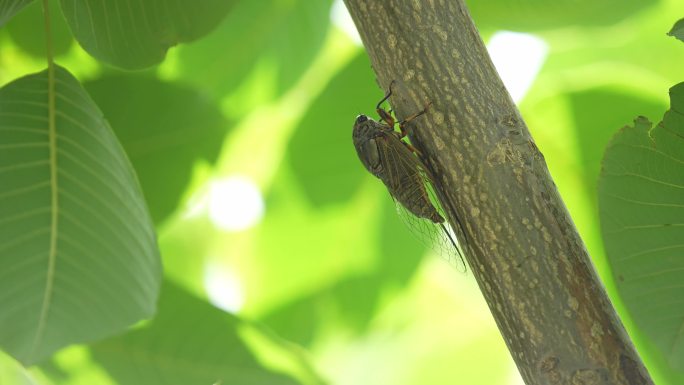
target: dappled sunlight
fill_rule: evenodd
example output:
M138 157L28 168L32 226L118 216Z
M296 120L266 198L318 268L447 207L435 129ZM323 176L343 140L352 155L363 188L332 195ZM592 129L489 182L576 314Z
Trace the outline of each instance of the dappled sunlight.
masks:
M247 229L257 224L263 217L265 208L263 198L257 186L250 179L240 176L231 176L224 179L212 182L209 192L208 207L208 215L213 224L224 231L239 231Z
M548 51L548 47L544 40L531 34L502 31L498 31L488 41L487 46L490 56L502 80L514 101L518 102L522 100L536 78L546 58Z

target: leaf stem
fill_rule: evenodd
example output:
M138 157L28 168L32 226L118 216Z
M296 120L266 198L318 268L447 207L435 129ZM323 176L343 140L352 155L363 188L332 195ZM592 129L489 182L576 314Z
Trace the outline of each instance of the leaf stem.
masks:
M43 8L45 29L47 58L49 75L52 74L54 75L54 55L52 38L51 27L51 22L49 4L49 0L43 0Z

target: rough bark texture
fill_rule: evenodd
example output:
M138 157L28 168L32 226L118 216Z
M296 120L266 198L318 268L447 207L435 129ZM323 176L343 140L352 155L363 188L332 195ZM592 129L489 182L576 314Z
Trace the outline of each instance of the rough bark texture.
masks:
M433 102L429 112L409 127L410 137L435 175L437 188L443 195L449 217L459 216L467 234L460 235L467 259L526 384L652 384L651 380L626 334L599 280L583 244L549 174L545 161L494 68L478 33L462 0L345 0L363 40L380 84L385 91L392 80L396 80L391 104L400 118L420 110L429 101Z

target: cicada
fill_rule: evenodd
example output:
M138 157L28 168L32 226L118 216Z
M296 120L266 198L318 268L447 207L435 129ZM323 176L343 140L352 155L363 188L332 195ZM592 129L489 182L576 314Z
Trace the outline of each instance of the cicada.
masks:
M380 121L374 120L365 115L359 115L356 119L353 130L353 142L360 160L368 171L383 182L400 210L408 211L414 218L404 218L409 226L421 237L427 237L429 242L437 242L436 248L443 253L458 256L463 267L465 267L462 254L453 237L438 200L433 192L433 177L425 165L418 156L419 152L410 144L403 139L407 136L406 124L424 114L429 108L430 103L422 110L401 121L396 122L391 113L380 107L392 95L392 83L383 99L376 105L376 110L380 117ZM398 123L400 131L393 129ZM445 239L449 245L443 245Z

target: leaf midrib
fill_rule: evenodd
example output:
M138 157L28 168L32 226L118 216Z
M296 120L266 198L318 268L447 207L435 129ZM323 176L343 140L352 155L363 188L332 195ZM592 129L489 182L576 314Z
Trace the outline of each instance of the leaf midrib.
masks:
M52 300L57 249L58 223L58 209L59 205L58 188L58 181L57 146L55 92L55 65L49 56L47 72L48 76L48 127L49 149L50 193L50 210L51 214L50 227L50 236L45 287L42 304L35 335L29 357L33 358L36 351L42 342L48 317L48 314Z

